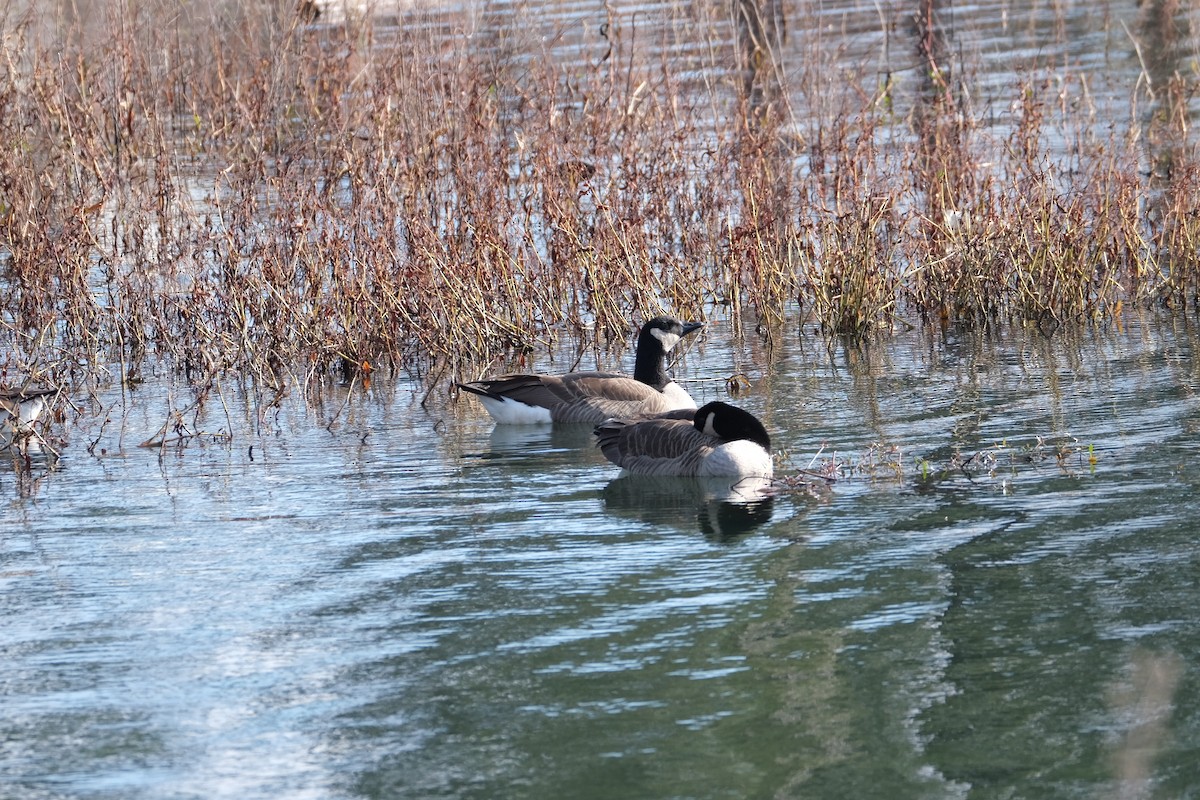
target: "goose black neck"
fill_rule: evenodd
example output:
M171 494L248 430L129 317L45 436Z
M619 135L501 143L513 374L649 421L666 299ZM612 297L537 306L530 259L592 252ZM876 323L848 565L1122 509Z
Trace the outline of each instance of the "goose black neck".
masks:
M713 433L726 441L746 440L756 443L769 452L771 448L770 436L761 422L754 415L742 409L717 400L704 405L695 413L694 424L697 430Z
M634 373L634 379L660 390L672 381L666 370L665 361L665 355L661 342L651 334L648 328L643 329L638 341Z

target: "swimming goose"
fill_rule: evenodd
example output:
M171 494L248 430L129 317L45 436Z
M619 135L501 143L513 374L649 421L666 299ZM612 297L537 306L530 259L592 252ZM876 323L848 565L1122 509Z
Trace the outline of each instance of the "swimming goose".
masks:
M633 377L603 372L575 372L557 376L533 374L517 374L459 384L460 388L478 396L496 422L506 424L573 423L599 423L611 418L622 418L681 409L695 409L696 404L686 391L671 379L665 368L665 357L683 337L703 327L703 322L682 322L672 317L658 316L646 322L639 333Z
M614 419L604 422L595 429L598 445L609 460L632 473L657 476L740 477L752 476L770 478L773 474L769 435L760 421L746 410L714 400L694 412L676 411L638 419Z
M47 398L58 393L58 389L0 389L0 450L23 442L36 435L33 425L47 406Z

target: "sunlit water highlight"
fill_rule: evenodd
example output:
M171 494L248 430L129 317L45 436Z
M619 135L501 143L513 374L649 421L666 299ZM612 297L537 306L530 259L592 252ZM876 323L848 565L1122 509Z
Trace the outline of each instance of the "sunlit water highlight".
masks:
M579 430L497 431L470 400L420 407L421 386L380 377L370 389L330 387L319 405L292 399L258 425L237 393L227 394L231 415L210 402L203 426L235 437L158 451L133 446L160 427L163 396L149 386L114 408L105 430L87 416L66 429L71 440L58 467L31 484L13 471L0 476L0 660L0 795L16 797L432 797L1115 796L1124 737L1147 722L1144 695L1121 701L1141 658L1190 663L1197 657L1197 491L1190 462L1200 443L1194 329L1131 319L1124 328L1047 338L1034 329L985 334L918 331L856 351L787 330L774 348L736 339L718 322L677 368L703 398L723 396L720 377L747 370L756 389L737 401L763 416L789 461L782 474L837 459L847 477L817 494L784 492L767 506L736 514L691 481L648 483L617 475ZM1163 796L1184 797L1200 780L1194 748L1200 712L1192 675L1153 694L1167 733L1152 742L1152 765Z

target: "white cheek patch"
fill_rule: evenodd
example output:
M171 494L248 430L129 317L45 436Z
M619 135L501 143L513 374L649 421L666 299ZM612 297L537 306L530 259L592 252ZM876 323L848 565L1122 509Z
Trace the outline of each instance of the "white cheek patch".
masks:
M719 438L719 434L715 430L714 423L716 415L713 413L709 413L706 417L703 432L708 435Z
M681 338L679 335L656 328L651 330L652 335L660 341L663 347L664 352L669 352L674 348Z

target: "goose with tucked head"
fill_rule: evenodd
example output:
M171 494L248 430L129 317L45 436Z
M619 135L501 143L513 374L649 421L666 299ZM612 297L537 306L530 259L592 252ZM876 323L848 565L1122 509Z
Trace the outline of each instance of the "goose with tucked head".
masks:
M726 477L773 477L770 437L762 423L753 415L743 409L715 400L693 412L677 411L641 418L607 420L595 429L598 445L609 461L635 474L666 476Z
M18 389L0 389L0 426L10 427L16 430L28 429L40 416L48 404L46 399L58 393L58 389L43 389L22 388Z
M12 389L0 388L0 449L5 449L15 446L21 446L37 435L33 426L49 404L49 399L58 393L58 389L16 388Z
M597 424L611 418L653 414L679 409L696 409L696 403L685 390L671 379L665 365L666 357L683 337L703 327L703 323L680 321L672 317L660 316L647 321L639 333L633 377L607 372L576 372L560 375L516 374L458 384L460 388L477 396L497 423L508 424L575 423Z

